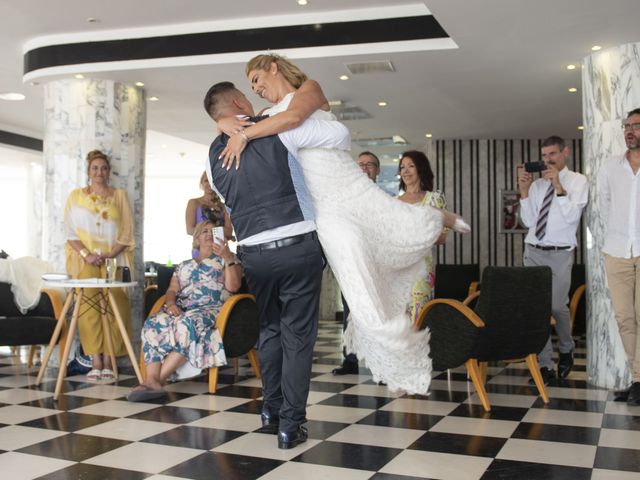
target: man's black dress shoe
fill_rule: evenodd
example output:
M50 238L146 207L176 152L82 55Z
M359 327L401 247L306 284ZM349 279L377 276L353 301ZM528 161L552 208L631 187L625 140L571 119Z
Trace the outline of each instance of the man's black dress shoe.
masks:
M614 402L627 402L629 395L630 388L625 390L617 391L614 392Z
M627 400L627 404L636 406L640 405L640 382L634 382L629 390L629 392Z
M271 433L276 433L278 429L279 425L279 415L275 414L272 414L264 409L261 414L261 418L263 427L263 431L267 430Z
M278 431L278 448L283 449L288 449L293 448L299 444L305 442L308 437L307 429L305 427L299 426L297 430L290 432Z
M572 368L574 363L573 356L573 351L566 353L559 353L558 370L558 377L562 379L566 378L570 372Z
M540 374L541 374L544 385L548 385L549 381L555 379L556 375L555 376L555 371L546 367L542 367L541 369L540 367ZM530 384L535 384L535 382L533 378L532 377L529 381Z
M341 366L336 368L332 370L332 374L335 375L359 374L359 369L358 364L343 363Z

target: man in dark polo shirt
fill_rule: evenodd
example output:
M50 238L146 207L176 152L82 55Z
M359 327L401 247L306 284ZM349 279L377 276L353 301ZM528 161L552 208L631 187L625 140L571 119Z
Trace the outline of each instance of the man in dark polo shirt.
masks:
M339 122L310 119L294 130L250 141L243 152L241 169L225 169L219 157L229 138L223 133L215 139L210 148L207 172L211 184L224 200L238 239L238 255L243 265L250 291L255 294L260 314L260 336L258 346L263 387L263 402L262 421L265 426L278 426L278 448L292 448L307 439L307 431L302 425L306 420L306 404L309 391L313 348L316 338L319 313L319 301L323 264L321 248L317 237L312 205L295 155L299 148L316 147L350 149L349 131ZM211 86L205 97L204 108L214 121L230 116L243 115L253 117L255 111L247 98L228 81Z

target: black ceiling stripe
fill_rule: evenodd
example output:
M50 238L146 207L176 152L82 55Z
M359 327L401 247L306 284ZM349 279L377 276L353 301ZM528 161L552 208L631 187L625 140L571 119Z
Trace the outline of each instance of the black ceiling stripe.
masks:
M80 64L202 55L312 47L444 38L448 38L447 33L432 15L423 16L301 25L175 35L156 37L100 41L46 46L34 49L24 54L24 73L50 67Z
M43 150L43 141L39 139L10 132L2 130L0 130L0 144L4 144L42 152Z

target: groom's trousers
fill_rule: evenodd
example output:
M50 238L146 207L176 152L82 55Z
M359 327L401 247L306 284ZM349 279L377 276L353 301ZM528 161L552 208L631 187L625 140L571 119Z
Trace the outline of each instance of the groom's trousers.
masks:
M263 245L270 248L263 248L259 245L239 247L239 257L243 265L250 292L255 295L260 314L260 333L258 347L263 388L263 409L280 416L280 431L293 432L306 420L306 405L310 384L313 349L317 334L319 311L319 302L323 263L322 251L316 233L311 233L294 237L289 241L301 241L277 247L273 241Z

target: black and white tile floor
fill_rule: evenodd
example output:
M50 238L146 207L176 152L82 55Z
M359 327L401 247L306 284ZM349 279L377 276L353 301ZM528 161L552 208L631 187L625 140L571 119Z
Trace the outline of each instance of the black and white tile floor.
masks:
M229 368L221 371L219 392L209 396L204 378L170 385L167 399L134 405L123 398L136 379L125 374L118 384L89 384L84 377L68 378L59 402L52 401L55 371L48 371L44 383L35 388L35 369L30 371L6 349L0 349L0 478L14 480L39 478L96 480L253 479L408 480L418 478L445 479L566 479L623 480L640 479L640 408L613 402L612 393L587 386L585 379L585 349L577 349L577 365L567 381L549 386L550 404L545 406L529 382L525 364L490 367L487 387L493 411L485 413L463 369L435 374L429 397L392 395L385 387L374 384L364 368L360 374L334 378L330 372L340 361L340 324L322 322L316 347L308 412L309 441L291 450L278 450L275 436L261 432L259 413L261 409L261 386L243 361L236 377Z

